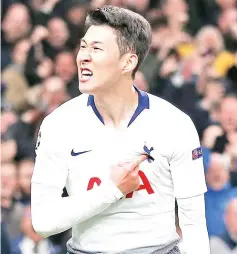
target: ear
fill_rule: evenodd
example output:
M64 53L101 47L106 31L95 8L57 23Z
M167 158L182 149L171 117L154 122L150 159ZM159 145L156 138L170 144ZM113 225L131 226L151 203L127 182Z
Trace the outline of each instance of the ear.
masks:
M129 54L125 54L124 57L123 65L122 70L122 74L126 74L133 71L136 67L138 63L138 56L136 54L128 53Z

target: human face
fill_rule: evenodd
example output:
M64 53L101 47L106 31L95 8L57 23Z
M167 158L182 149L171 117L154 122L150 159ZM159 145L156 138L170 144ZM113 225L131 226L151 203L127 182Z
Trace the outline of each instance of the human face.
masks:
M224 130L229 133L234 132L236 131L237 127L237 100L234 98L227 98L223 100L221 104L220 113L219 115L221 124Z
M4 18L2 26L6 39L10 42L14 42L19 39L25 36L29 31L31 27L31 25L29 21L29 15L28 11L26 7L20 4L13 4L8 10L6 15Z
M48 39L52 46L59 48L64 46L69 37L69 32L65 22L62 19L58 18L54 18L49 21L48 26L49 33L49 37Z
M83 93L88 93L93 94L105 91L113 86L118 83L122 76L122 71L124 63L120 57L120 53L116 38L115 30L108 26L103 25L101 26L91 26L87 31L84 37L81 41L81 43L77 57L78 72L79 80L79 90Z
M223 98L225 90L223 85L221 83L215 82L212 82L208 83L205 89L204 95L209 101L214 103L219 102Z
M2 171L1 174L1 198L4 199L11 199L13 196L15 192L17 185L17 177L16 173L17 173L15 164L7 163L1 166Z
M223 161L222 160L221 155L217 154L213 154L211 158L211 163L208 169L206 176L206 180L208 185L214 190L220 190L228 183L229 177L229 173L226 168Z
M67 18L69 19L72 24L79 25L83 23L85 18L86 12L86 8L87 10L86 6L77 6L79 7L74 7L69 10L68 10L67 14Z
M75 59L75 55L70 53L71 52L66 52L58 55L55 60L55 72L64 82L69 83L70 83L75 76L76 76L77 70Z
M168 0L166 3L164 11L167 16L168 16L169 20L172 19L172 20L175 19L176 21L183 22L183 23L187 22L189 17L188 16L188 6L185 1L181 0ZM174 14L174 11L176 15L172 15Z
M59 105L65 101L67 96L66 94L65 85L62 79L61 79L57 77L52 77L44 81L44 90L42 96L43 101L50 107L58 106Z

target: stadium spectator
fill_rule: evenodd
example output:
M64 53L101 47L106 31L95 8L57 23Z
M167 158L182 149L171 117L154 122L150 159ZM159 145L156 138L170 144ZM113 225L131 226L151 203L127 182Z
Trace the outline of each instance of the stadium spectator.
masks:
M33 171L34 165L34 160L31 158L27 158L22 160L18 163L18 187L20 194L19 200L23 205L27 205L30 204L31 184L31 179Z
M29 85L24 74L26 60L30 46L31 45L29 39L23 39L16 43L12 51L11 57L12 63L5 68L2 73L2 81L6 84L5 99L4 103L8 104L10 108L18 112L27 108L25 94L29 86Z
M36 108L32 107L24 112L16 122L8 128L6 135L7 138L1 143L1 158L2 162L14 161L18 161L25 158L34 158L35 154L34 150L38 128L38 124L41 123L42 118L44 114L41 109Z
M229 202L225 211L225 216L224 216L227 229L227 231L219 236L213 237L210 240L210 242L211 254L233 254L237 252L237 198L234 198Z
M64 10L64 15L66 20L68 24L70 35L69 44L73 47L77 47L81 38L82 38L84 31L84 22L86 14L90 6L89 5L89 1L85 0L79 0L81 1L76 0L72 0L70 1L64 1L63 4Z
M227 50L229 50L233 52L235 52L237 47L237 12L236 8L231 8L233 9L224 10L220 15L218 21L218 26L223 34L224 42Z
M7 10L4 16L2 23L2 46L1 69L3 69L11 62L10 57L12 49L12 48L17 41L24 38L26 36L28 36L31 30L32 26L29 12L28 8L24 5L20 3L13 3Z
M6 229L10 239L12 239L20 234L20 224L21 218L23 214L24 207L21 203L17 202L17 169L16 164L12 163L3 163L1 166L1 208L2 220L6 225Z
M1 115L1 139L2 141L6 138L6 134L9 127L10 126L14 124L17 120L17 117L15 113L10 111L6 111L2 110Z
M48 21L47 29L48 27L48 41L50 45L53 49L51 50L55 49L55 51L60 50L64 48L69 38L69 31L67 25L64 20L58 17L55 17L51 19ZM54 56L53 54L52 59Z
M10 240L8 234L6 230L6 226L5 223L1 222L1 254L11 254L11 249Z
M214 145L212 149L213 152L217 152L222 153L226 150L226 145L230 143L234 146L236 139L231 137L237 133L237 98L234 96L227 96L221 101L219 115L219 119L223 133L221 136L216 137L216 140Z
M218 106L224 96L227 89L223 83L222 80L216 79L210 79L204 84L203 91L203 97L199 100L198 100L196 105L195 106L193 113L191 114L190 115L196 126L200 138L202 139L203 133L206 128L211 125L217 125L218 123Z
M12 254L30 254L34 253L43 254L55 254L59 253L60 249L60 246L54 246L51 242L50 240L42 238L42 237L37 234L34 230L32 226L31 215L31 211L30 206L26 206L24 210L24 213L21 219L21 223L20 230L21 228L21 233L19 236L12 240Z
M208 191L205 196L206 206L206 213L208 232L210 237L219 235L226 231L226 229L223 218L225 209L227 204L231 198L236 197L237 193L237 188L231 188L229 182L230 176L227 163L221 154L212 153L211 158L210 165L206 173L206 179L207 183ZM217 221L216 218L220 218Z
M42 98L41 96L42 104L46 106L45 107L46 111L44 112L47 114L51 112L63 103L69 99L69 97L67 93L65 84L63 80L59 77L55 76L52 76L44 81L43 85Z
M55 61L55 74L59 76L65 83L66 85L66 89L71 98L73 98L79 95L80 93L78 87L78 83L77 68L75 58L75 54L72 52L67 50L63 50L56 56Z

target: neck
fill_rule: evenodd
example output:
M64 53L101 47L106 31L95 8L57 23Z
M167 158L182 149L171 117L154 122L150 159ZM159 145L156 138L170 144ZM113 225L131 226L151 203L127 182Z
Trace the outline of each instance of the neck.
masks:
M102 117L105 125L115 127L127 127L128 124L138 105L138 95L136 91L133 86L133 80L131 79L124 82L124 81L111 87L111 88L96 94L94 97L96 106Z

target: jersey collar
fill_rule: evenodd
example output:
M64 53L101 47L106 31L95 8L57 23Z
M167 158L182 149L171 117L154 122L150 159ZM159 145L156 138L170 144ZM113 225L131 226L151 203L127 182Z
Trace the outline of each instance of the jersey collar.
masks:
M129 127L143 110L145 109L149 109L150 104L149 101L149 97L147 93L143 91L140 90L134 86L138 94L138 105L135 112L134 113L127 127ZM96 107L94 100L94 96L93 95L89 95L88 99L87 106L91 106L95 114L102 123L104 124L104 121L101 115Z

